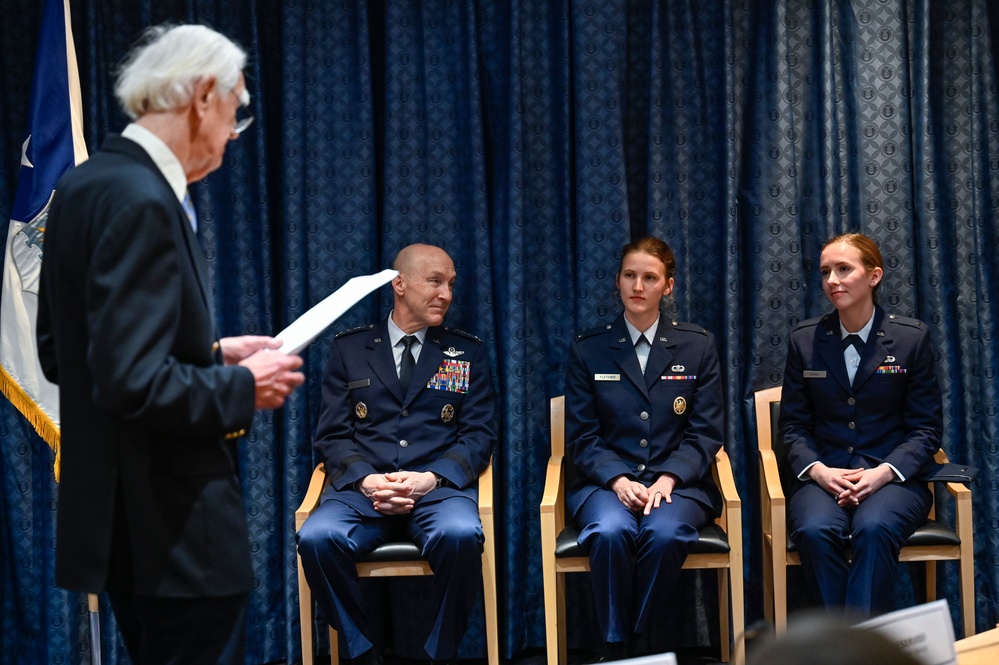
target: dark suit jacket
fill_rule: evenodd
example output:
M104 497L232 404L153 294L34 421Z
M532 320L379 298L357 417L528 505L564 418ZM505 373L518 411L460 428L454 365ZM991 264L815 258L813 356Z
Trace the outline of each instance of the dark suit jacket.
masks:
M38 320L39 357L46 376L60 386L62 457L57 526L56 581L62 587L87 592L110 590L147 595L185 597L227 595L250 590L253 580L248 548L248 534L238 478L235 437L250 426L254 408L254 379L246 368L220 365L204 260L182 206L146 152L131 140L113 136L106 141L101 151L63 177L56 188L46 228Z
M916 477L940 447L942 428L942 406L929 337L925 326L917 320L886 313L877 306L874 321L852 387L849 381L844 360L838 314L834 312L799 324L791 334L784 375L779 426L791 471L797 476L811 463L819 461L836 468L871 468L883 462L890 463L910 481Z
M461 494L477 500L476 480L488 464L496 438L494 420L494 396L490 369L483 344L472 335L444 327L429 328L407 393L402 395L385 321L339 334L331 344L329 361L324 380L322 405L314 444L325 461L332 482L327 495L348 503L365 515L378 515L367 498L352 488L355 482L370 474L399 470L435 472L447 480L449 486L429 493L419 501L430 502Z
M670 472L681 480L675 493L699 501L719 513L721 499L709 471L715 455L723 443L724 404L719 361L713 336L702 328L686 323L672 323L661 317L644 376L622 315L609 325L583 333L570 345L566 384L566 434L568 466L567 505L574 516L590 494L598 488L606 488L613 478L623 474L650 486L661 473Z

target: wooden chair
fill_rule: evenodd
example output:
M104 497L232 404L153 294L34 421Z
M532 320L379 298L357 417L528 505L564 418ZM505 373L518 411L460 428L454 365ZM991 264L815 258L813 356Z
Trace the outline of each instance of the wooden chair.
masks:
M482 567L484 613L488 660L488 665L500 665L499 648L494 527L492 466L491 462L478 480L478 508L484 536ZM419 548L413 542L390 542L380 546L356 564L359 577L399 577L433 575L428 562L422 558ZM307 584L299 556L298 561L298 577L303 665L315 665L315 649L313 637L314 605L310 588ZM315 468L305 499L295 513L297 531L316 507L329 481L323 463ZM337 632L331 627L329 633L332 665L338 665L339 659Z
M761 501L763 536L764 584L764 606L766 618L775 626L779 635L787 629L787 608L786 566L800 564L800 557L788 535L786 521L786 502L776 450L780 450L782 445L777 430L773 425L779 418L781 386L755 392L755 407L761 475ZM955 530L935 520L935 510L931 508L929 520L911 536L900 551L899 562L926 562L926 601L933 601L936 595L936 561L958 560L961 586L961 600L965 637L975 634L975 615L973 577L972 499L970 490L961 483L944 483L946 490L955 500ZM936 456L936 461L943 464L948 460L942 449Z
M567 657L565 600L565 573L589 572L588 554L576 543L580 531L565 513L564 454L564 396L557 396L550 401L551 439L551 457L548 464L543 498L540 507L547 648L547 663L565 665ZM742 527L741 502L737 492L729 460L724 450L720 450L711 471L723 497L723 512L717 520L701 529L698 543L684 561L683 569L718 569L721 656L723 661L742 662L744 617ZM729 642L729 612L731 612L732 648Z

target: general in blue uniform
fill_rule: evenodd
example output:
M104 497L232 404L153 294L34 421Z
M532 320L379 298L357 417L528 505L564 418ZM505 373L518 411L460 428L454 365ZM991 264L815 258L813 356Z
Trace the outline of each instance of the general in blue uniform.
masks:
M439 325L450 302L454 270L449 256L438 248L418 244L403 250L395 263L401 274L393 282L396 309L381 323L341 333L332 342L315 445L332 480L319 505L297 534L304 573L328 620L344 639L351 658L376 661L379 647L367 631L371 623L363 611L355 561L382 543L401 537L417 542L434 573L426 610L435 619L424 649L433 660L453 660L481 585L482 531L477 509L477 478L488 465L496 437L494 429L494 391L486 352L478 337ZM405 389L400 376L408 353L418 356ZM382 487L370 491L365 479L381 481ZM407 336L415 337L413 349L401 347ZM412 494L400 487L413 486Z
M941 401L928 331L920 321L887 313L876 305L870 322L860 335L866 342L856 361L855 375L851 386L838 311L799 324L791 334L784 376L779 426L790 469L797 478L790 492L789 519L791 537L800 551L804 574L811 593L827 607L847 607L866 616L894 609L894 576L900 546L926 518L932 500L926 484L914 481L940 447L942 424ZM835 469L871 469L887 463L895 479L855 505L839 505L835 497L805 475L810 466L820 462Z

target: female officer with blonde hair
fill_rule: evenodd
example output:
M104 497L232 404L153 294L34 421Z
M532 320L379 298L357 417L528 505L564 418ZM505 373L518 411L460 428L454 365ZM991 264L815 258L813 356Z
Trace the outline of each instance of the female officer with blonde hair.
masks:
M798 548L807 585L815 600L830 608L846 608L865 616L894 609L894 573L901 544L926 520L932 499L926 484L914 481L941 445L942 409L929 335L921 321L884 312L875 299L883 277L883 258L872 238L854 233L834 237L821 249L820 268L823 290L835 309L830 314L800 323L791 334L784 375L779 426L790 469L797 479L789 493L789 534Z

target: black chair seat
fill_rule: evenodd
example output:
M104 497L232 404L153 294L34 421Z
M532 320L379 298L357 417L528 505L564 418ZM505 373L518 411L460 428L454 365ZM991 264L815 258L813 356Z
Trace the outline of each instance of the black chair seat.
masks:
M712 522L699 530L699 538L692 548L689 554L725 554L729 552L730 548L727 535L718 525ZM580 530L574 525L565 527L556 539L555 558L587 557L588 553L577 542Z
M960 546L960 539L954 531L945 525L934 520L930 520L914 532L906 541L904 547L944 546ZM787 540L787 550L796 552L797 548L792 541L789 532Z
M366 563L377 563L397 561L418 561L423 559L420 549L413 542L400 541L398 542L390 542L382 544L370 553L360 558L359 561Z

